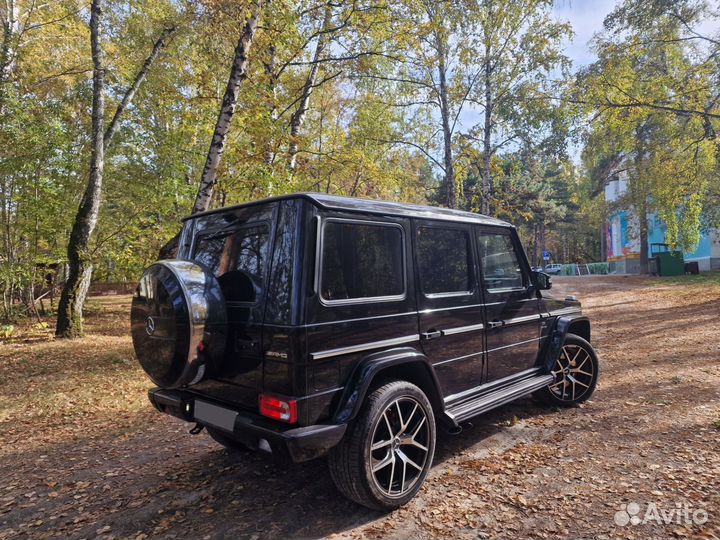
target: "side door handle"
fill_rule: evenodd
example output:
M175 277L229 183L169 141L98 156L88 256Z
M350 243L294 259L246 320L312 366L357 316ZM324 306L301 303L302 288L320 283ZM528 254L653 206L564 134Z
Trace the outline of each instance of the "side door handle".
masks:
M487 323L487 327L490 329L498 328L499 327L503 326L504 322L499 320L495 320Z
M442 331L438 330L430 330L426 332L422 332L420 335L422 340L427 340L435 339L442 336Z

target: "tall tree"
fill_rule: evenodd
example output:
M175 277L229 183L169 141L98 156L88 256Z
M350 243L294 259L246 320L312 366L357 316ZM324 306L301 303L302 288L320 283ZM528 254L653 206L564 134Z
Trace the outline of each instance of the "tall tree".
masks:
M555 21L551 12L553 2L549 0L482 0L480 4L478 33L475 37L477 56L474 61L480 68L480 79L471 96L483 119L467 137L480 142L482 151L480 211L487 214L492 213L495 189L491 164L494 155L509 144L519 145L527 138L540 139L553 123L553 102L546 97L558 87L553 80L567 72L569 61L562 52L561 42L573 32L569 24Z
M0 8L0 14L2 17L2 27L3 33L0 45L0 110L2 109L4 98L6 84L10 79L16 60L17 37L20 29L20 25L19 8L14 0L8 0L5 4L4 8Z
M713 107L717 107L718 92L713 82L717 77L717 70L704 59L703 47L698 48L695 37L688 30L702 11L685 9L679 17L676 6L689 5L683 2L673 5L654 1L648 14L639 9L636 0L625 0L605 20L606 31L595 39L599 60L581 72L577 93L583 103L597 103L592 110L595 117L584 153L585 163L612 163L615 169L608 172L611 176L621 171L627 175L629 189L619 204L636 216L635 234L639 242L641 272L648 272L648 217L656 212L667 225L667 242L691 251L699 239L700 219L718 163L716 125L711 116ZM691 112L703 109L703 114Z
M398 19L408 25L399 32L405 36L406 51L396 73L379 77L395 81L408 89L410 105L422 107L430 111L429 117L438 125L429 135L422 130L401 136L395 140L419 148L443 174L443 203L456 208L461 202L456 175L456 155L464 145L477 143L481 145L481 191L468 195L479 198L481 211L489 214L493 194L491 161L497 152L525 135L542 133L549 123L547 110L552 108L552 101L544 94L553 87L552 80L570 64L560 51L561 42L570 32L569 25L555 21L551 15L552 2L548 0L483 0L475 2L412 2L397 9ZM483 120L477 124L473 121L477 116Z
M241 33L235 49L234 56L223 99L219 111L198 190L192 210L192 214L208 210L218 176L218 170L223 152L224 152L232 119L237 106L240 86L248 75L249 55L253 43L264 4L264 0L256 0L252 5L250 14Z
M93 64L91 152L89 178L74 221L67 248L68 270L58 309L56 332L57 337L73 338L83 335L82 317L83 309L93 269L92 258L89 248L97 223L102 195L103 178L105 165L105 154L111 142L118 125L118 120L124 113L160 52L166 45L175 28L165 28L155 43L151 52L139 70L123 96L107 128L105 124L106 107L105 102L105 74L107 70L102 42L102 34L105 5L104 0L93 0L91 7L90 27L92 60Z
M404 47L401 61L396 63L394 73L380 72L371 76L382 80L393 81L402 89L394 106L409 109L412 115L434 124L430 132L415 121L413 128L400 130L388 143L408 145L420 151L442 172L443 180L441 188L442 203L452 208L458 207L458 192L455 172L454 139L461 115L469 101L469 97L478 81L479 71L473 60L471 30L477 10L476 2L420 1L399 3L394 10L397 23L395 30L399 41Z
M581 84L569 101L591 106L600 111L645 109L661 113L673 114L683 118L697 118L703 123L705 130L704 137L715 141L720 117L720 70L717 64L720 51L720 33L710 34L702 31L702 26L709 27L708 21L718 21L720 13L705 0L625 0L616 7L604 21L605 33L597 37L595 45L600 50L607 50L614 43L633 48L644 47L681 47L690 53L692 61L680 66L672 73L658 71L652 75L658 82L669 83L676 87L688 83L679 93L639 93L623 84L622 79L607 78L604 85L585 86Z
M329 1L325 4L320 26L317 32L317 39L309 71L298 100L297 108L291 116L290 123L290 140L288 166L290 170L294 170L296 165L296 160L299 146L297 140L301 128L307 114L311 95L316 86L318 74L325 49L329 38L328 34L332 31L331 27L333 11L333 3Z

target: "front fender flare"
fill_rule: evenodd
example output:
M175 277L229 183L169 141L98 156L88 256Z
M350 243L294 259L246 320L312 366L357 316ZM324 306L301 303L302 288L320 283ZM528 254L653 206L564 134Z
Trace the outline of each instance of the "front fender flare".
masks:
M582 321L589 323L588 317L579 314L575 315L560 316L556 319L549 333L549 338L544 353L542 364L548 372L551 371L555 361L559 355L568 333L571 326L575 323Z
M422 377L428 377L435 395L428 395L428 399L433 403L442 405L440 386L433 368L426 356L417 350L410 347L405 347L396 349L374 353L367 356L355 367L346 384L332 421L338 423L346 423L353 419L358 413L372 382L379 373L391 367L410 364L417 364L417 369L422 369Z

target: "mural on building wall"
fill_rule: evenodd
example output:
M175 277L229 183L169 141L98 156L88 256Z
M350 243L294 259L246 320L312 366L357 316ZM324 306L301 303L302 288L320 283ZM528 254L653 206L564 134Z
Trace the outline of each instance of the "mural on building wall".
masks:
M635 272L639 271L638 261L640 253L639 230L639 222L631 207L624 209L619 209L610 215L605 229L607 262L617 263L618 272ZM693 252L686 252L684 256L686 261L697 261L701 271L713 269L720 269L720 235L716 228L701 232L701 238L699 244ZM656 214L649 214L648 219L648 256L652 256L652 244L662 244L666 243L667 226ZM604 194L607 203L619 205L622 197L627 190L627 180L624 172L606 184Z
M612 228L610 223L607 223L605 228L606 238L606 251L608 259L614 256L612 236Z

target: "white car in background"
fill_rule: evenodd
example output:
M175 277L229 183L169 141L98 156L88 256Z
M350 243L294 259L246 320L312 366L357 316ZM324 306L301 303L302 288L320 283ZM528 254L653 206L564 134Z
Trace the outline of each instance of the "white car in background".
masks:
M560 264L550 264L545 266L543 271L547 274L552 275L559 275L563 266Z

